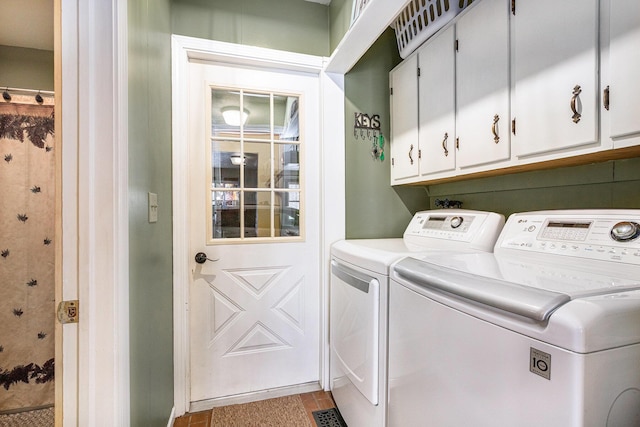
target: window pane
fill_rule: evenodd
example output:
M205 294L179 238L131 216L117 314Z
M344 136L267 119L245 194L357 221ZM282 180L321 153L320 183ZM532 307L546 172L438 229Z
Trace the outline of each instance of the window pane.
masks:
M244 129L244 137L247 139L262 139L271 140L271 119L270 94L266 93L262 93L244 92L244 105L245 111L249 114Z
M299 141L299 124L298 111L299 101L298 97L288 96L274 96L274 122L276 126L275 131L275 135L276 139L294 141Z
M299 182L299 144L275 144L274 148L275 156L275 169L274 173L275 179L275 188L282 188L287 189L300 187L292 187L292 185L297 185Z
M236 90L218 89L212 89L211 94L211 109L212 131L212 136L217 137L238 137L240 132L240 126L243 120L243 116L246 115L246 108L244 114L240 113L241 103L240 91Z
M240 236L240 191L212 191L212 231L212 239L236 238Z
M246 159L245 166L245 188L270 188L269 184L271 177L271 146L268 141L263 142L245 142L244 146Z
M276 227L276 236L300 236L299 221L300 193L296 191L297 192L280 192L276 193L276 218L277 222Z
M269 191L255 192L247 191L245 194L245 237L271 237L271 195Z
M211 170L212 240L300 236L299 216L301 194L300 187L301 174L299 161L301 144L298 117L299 97L295 96L235 88L211 88Z
M239 142L221 141L212 141L212 186L215 188L240 188L240 167L242 163L242 159Z

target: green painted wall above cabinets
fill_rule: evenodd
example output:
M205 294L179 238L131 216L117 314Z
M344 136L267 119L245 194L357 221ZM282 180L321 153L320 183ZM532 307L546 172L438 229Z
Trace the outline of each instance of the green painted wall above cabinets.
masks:
M345 173L346 185L346 238L376 238L401 237L412 216L416 211L429 208L429 200L423 187L403 187L391 188L390 183L390 149L389 138L390 132L389 71L399 63L400 59L397 49L395 35L392 30L386 30L364 56L345 77L345 98L346 130L345 141L346 169ZM375 160L371 154L373 141L354 136L355 112L380 116L381 129L385 139L385 161Z
M640 158L634 158L580 166L552 169L434 185L426 187L431 200L431 205L435 207L435 200L442 199L459 200L463 202L463 208L500 212L506 216L516 212L556 209L590 209L640 208Z
M322 56L329 56L329 8L321 4L296 0L280 0L276 1L254 0L172 0L172 33L193 37L308 54Z

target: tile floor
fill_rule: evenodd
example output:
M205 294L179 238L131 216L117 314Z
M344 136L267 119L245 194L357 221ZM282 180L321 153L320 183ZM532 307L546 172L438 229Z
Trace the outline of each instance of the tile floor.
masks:
M323 391L319 391L302 394L300 396L312 425L316 425L313 417L312 412L319 410L334 408L335 406L331 393ZM185 415L176 419L174 423L174 427L210 427L211 411L204 411L202 412L185 414Z

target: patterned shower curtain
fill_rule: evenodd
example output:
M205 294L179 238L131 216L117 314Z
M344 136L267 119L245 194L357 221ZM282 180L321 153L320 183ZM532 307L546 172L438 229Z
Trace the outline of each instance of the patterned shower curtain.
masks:
M0 413L20 411L52 405L54 401L54 329L55 325L54 280L54 221L55 203L54 114L52 99L45 98L41 106L33 97L13 95L10 103L0 99L0 390Z

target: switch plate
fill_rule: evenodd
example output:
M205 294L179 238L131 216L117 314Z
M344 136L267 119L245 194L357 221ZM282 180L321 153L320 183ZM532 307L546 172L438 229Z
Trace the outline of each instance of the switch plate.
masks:
M149 223L153 223L157 222L158 218L158 200L157 195L158 194L149 192L148 195L148 219Z

